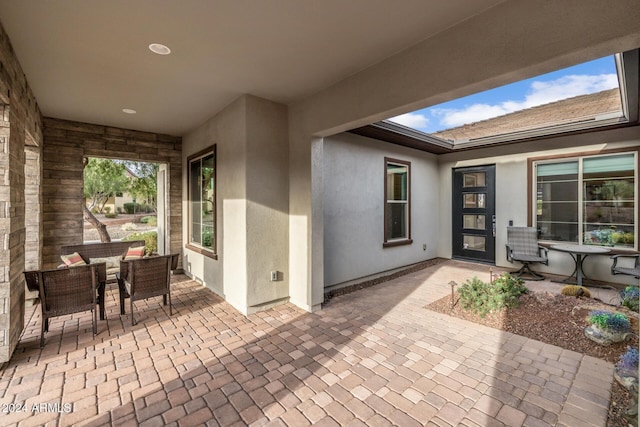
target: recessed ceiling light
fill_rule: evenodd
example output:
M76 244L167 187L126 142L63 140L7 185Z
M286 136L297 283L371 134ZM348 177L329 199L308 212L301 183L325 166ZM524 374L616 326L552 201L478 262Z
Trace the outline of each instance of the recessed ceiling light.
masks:
M153 43L149 45L149 49L153 52L160 55L167 55L171 53L171 52L170 48L162 44L154 43Z
M132 109L126 108L125 108L121 110L123 111L123 112L127 114L136 114L137 112L137 111Z

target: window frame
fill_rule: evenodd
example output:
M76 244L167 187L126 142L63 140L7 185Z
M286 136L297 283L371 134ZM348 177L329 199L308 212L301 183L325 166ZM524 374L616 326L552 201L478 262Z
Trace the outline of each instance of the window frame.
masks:
M537 203L537 188L536 165L541 164L568 161L576 161L581 162L588 158L602 156L620 154L635 154L635 164L634 179L635 193L634 198L634 244L633 248L629 248L615 247L611 248L613 253L637 252L640 245L638 241L638 236L640 232L640 186L639 177L640 179L640 147L624 147L620 148L578 152L555 155L527 158L527 181L528 179L527 192L528 207L527 214L527 223L529 227L537 227L536 215ZM582 187L579 185L578 190L579 198L577 202L579 215L578 222L578 242L573 243L583 245L583 241L584 225L585 221L580 211L584 208L580 203L582 200ZM583 182L582 170L580 168L578 179L579 183ZM542 242L555 243L558 241L548 240Z
M384 227L383 234L383 247L393 247L411 244L414 242L411 238L411 162L388 157L384 157L384 189L383 218ZM388 237L389 230L387 226L388 220L388 208L389 201L387 197L388 186L387 182L388 170L389 165L393 165L405 167L407 168L407 194L405 220L406 222L406 237L390 239Z
M186 165L187 171L187 241L185 247L204 256L218 260L217 241L218 234L217 219L217 155L216 144L214 144L202 150L187 157ZM200 160L211 155L213 156L213 177L214 181L213 192L213 208L212 212L213 226L213 232L212 245L211 249L205 247L191 241L192 235L192 220L191 211L192 207L191 192L192 177L191 170L191 166L193 162Z

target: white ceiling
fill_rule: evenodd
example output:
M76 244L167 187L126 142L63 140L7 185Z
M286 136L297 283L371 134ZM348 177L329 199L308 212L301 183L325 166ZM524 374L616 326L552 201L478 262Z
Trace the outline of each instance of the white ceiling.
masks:
M291 103L309 96L414 44L502 2L498 0L131 0L0 0L0 17L44 116L183 136L242 94L247 93L283 103ZM149 43L162 43L173 49L170 56L152 54L148 48ZM134 116L123 113L122 108L138 110Z

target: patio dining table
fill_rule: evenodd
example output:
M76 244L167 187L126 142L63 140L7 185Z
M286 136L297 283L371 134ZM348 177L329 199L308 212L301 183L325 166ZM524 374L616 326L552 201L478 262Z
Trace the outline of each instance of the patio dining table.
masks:
M584 260L590 255L605 255L610 253L611 249L595 246L572 244L556 244L550 246L550 249L561 252L569 253L575 262L575 268L572 274L564 280L559 280L556 282L564 283L575 284L582 286L584 280L589 280L584 273L583 268Z

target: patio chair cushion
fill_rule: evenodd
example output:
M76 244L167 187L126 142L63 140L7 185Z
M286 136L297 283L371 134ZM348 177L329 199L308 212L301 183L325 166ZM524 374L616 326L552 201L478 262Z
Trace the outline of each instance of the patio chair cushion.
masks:
M118 256L106 257L90 258L90 264L106 263L106 271L107 275L111 275L116 273L120 271L120 260L122 260L122 256Z
M107 269L114 268L118 268L119 270L120 261L122 258L122 256L113 256L111 257L104 257L90 258L90 264L100 263L102 262L106 263L106 265Z
M139 259L143 257L145 253L145 248L144 246L140 246L138 247L130 247L125 254L123 258L124 260L128 260Z
M61 258L63 262L66 266L72 267L77 266L86 265L86 263L82 257L78 252L74 252L74 253L67 255L61 255Z

